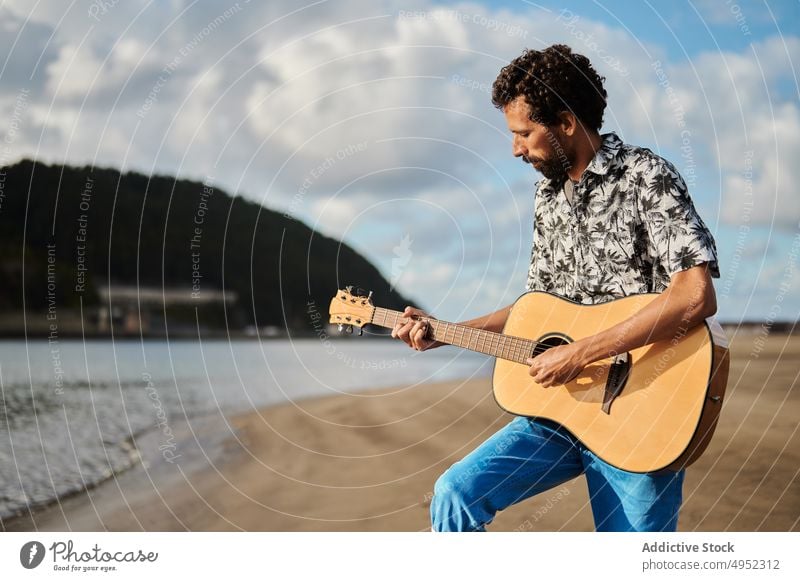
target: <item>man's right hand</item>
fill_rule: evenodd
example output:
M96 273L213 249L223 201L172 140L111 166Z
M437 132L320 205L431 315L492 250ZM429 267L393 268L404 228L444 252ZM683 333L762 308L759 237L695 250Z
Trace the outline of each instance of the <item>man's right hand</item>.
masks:
M423 351L443 345L445 344L429 338L430 332L430 326L428 322L424 320L415 320L410 317L418 317L430 319L435 319L423 311L412 307L406 307L403 313L403 317L393 329L391 334L393 338L398 338L414 349L419 351Z

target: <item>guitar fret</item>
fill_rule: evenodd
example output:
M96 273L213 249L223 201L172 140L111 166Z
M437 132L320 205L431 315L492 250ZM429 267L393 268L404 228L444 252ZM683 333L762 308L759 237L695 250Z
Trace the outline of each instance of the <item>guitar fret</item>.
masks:
M430 338L437 341L508 360L525 364L526 358L532 354L537 344L535 341L493 332L478 328L431 319L431 329ZM388 328L394 328L403 317L403 312L375 307L370 323Z

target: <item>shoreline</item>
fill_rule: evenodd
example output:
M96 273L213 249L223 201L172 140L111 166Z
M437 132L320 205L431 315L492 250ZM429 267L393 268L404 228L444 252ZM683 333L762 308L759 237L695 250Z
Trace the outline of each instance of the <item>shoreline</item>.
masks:
M374 434L393 430L400 418L385 421L338 421L358 418L358 413L346 414L345 406L398 409L387 401L404 399L419 405L407 410L411 422L421 414L432 413L442 419L446 418L436 407L448 402L467 412L483 402L481 413L499 428L512 417L495 406L489 378L437 382L414 387L401 383L393 387L342 394L310 397L246 412L195 417L175 427L176 441L183 457L180 462L170 465L159 457L155 445L160 433L156 427L134 438L140 459L134 465L89 488L72 493L2 521L2 528L7 531L40 530L196 530L176 511L166 511L176 513L152 528L143 524L152 521L152 514L143 519L138 513L146 505L167 496L179 496L179 488L195 490L198 482L207 478L219 478L229 468L240 469L255 460L261 472L274 474L276 467L260 461L247 445L269 432L272 436L269 448L281 441L289 449L300 449L316 459L348 463L396 455L406 456L413 446L433 447L430 438L422 442L404 442L399 448L378 450L370 454L340 454L325 448L324 439L330 444L333 439L323 435L316 451L300 442L288 443L287 428L304 417L314 425L315 430L338 429L359 440L359 432ZM298 524L316 522L325 530L365 530L353 524L374 522L397 513L397 509L358 518L322 518L266 508L267 512ZM387 483L382 481L364 485L329 482L310 483L307 479L302 485L336 495L338 491L350 491L354 497L385 486L399 488L409 476L400 474ZM221 530L321 530L317 527L276 527L268 521L253 529L224 524ZM401 509L408 512L413 504L427 516L430 492L426 489ZM434 466L424 465L422 471L431 472L429 488L446 465L433 475ZM419 397L406 397L409 391L426 392ZM278 480L296 480L284 471ZM420 526L401 530L427 530L424 520ZM208 505L202 497L194 499L199 505ZM472 448L480 442L471 433ZM388 530L381 527L373 528L367 526L367 530ZM451 430L445 423L439 430Z
M131 462L124 468L115 472L112 471L108 477L97 480L81 488L73 489L44 501L40 501L26 506L6 515L0 514L0 532L6 530L4 527L20 519L29 519L31 513L37 514L51 509L61 503L67 502L70 498L79 497L85 495L90 491L99 487L115 477L135 468L141 464L141 456L135 445L135 437L131 436L124 441L125 445L130 446L130 452Z
M426 531L429 527L428 508L434 483L440 474L513 417L496 407L489 377L390 388L314 397L227 416L213 415L175 429L182 459L170 465L158 456L158 433L136 439L143 462L114 478L45 509L4 522L4 530L229 531ZM800 437L796 418L800 416L800 394L796 388L800 337L772 336L760 359L748 359L749 341L734 341L728 391L717 432L704 456L687 470L678 531L797 531L800 521L800 490L795 469L800 462ZM580 477L500 512L488 528L492 531L592 531L594 526L584 477Z

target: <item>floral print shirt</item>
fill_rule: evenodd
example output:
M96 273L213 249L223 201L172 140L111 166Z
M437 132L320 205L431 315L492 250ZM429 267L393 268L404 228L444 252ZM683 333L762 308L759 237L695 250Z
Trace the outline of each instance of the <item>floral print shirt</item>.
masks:
M720 276L714 239L695 209L684 181L672 164L645 148L624 144L615 133L602 134L603 144L573 189L572 202L568 201L563 185L546 178L538 182L535 201L533 247L526 289L546 291L583 304L600 303L632 294L665 291L674 273L708 261L711 277Z

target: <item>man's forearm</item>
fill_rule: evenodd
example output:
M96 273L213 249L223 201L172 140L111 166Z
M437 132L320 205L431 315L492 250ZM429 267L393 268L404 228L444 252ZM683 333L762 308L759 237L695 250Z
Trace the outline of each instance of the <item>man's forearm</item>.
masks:
M690 284L673 284L655 299L630 318L604 331L580 341L585 349L584 354L587 364L655 342L681 337L692 328L716 312L716 303L713 293L713 287L689 276L687 280Z

